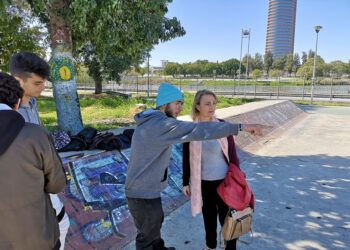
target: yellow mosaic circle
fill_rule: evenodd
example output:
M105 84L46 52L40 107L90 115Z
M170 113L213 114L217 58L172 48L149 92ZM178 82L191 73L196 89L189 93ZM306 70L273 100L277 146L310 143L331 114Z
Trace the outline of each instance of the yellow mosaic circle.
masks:
M69 68L70 67L64 66L62 66L59 70L60 75L61 79L65 80L67 80L65 81L70 80L71 76L71 72Z

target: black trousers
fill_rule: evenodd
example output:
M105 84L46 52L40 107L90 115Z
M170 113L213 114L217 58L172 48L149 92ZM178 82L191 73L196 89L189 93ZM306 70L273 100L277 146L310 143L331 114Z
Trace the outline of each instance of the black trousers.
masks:
M216 248L217 244L217 218L219 215L219 221L222 226L229 209L228 207L222 200L217 193L216 189L220 184L224 180L219 180L211 181L201 180L202 193L203 205L202 210L203 216L206 235L206 243L209 248ZM226 248L224 249L231 250L236 250L236 239L226 242Z
M164 218L164 214L161 202L161 198L150 199L127 198L128 207L131 214L134 220L134 223L137 229L136 244L136 249L151 250L161 250L165 249L163 240L161 237L161 228Z
M51 250L59 250L61 246L60 239L58 239L53 249Z

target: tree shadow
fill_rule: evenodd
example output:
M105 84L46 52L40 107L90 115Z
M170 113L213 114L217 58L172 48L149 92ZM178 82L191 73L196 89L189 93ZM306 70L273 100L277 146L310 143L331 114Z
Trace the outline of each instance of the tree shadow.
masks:
M239 249L346 249L350 249L350 239L349 235L350 227L350 180L350 158L346 157L322 155L300 156L288 156L268 157L244 153L240 153L242 162L241 167L245 173L255 196L256 209L253 220L253 226L254 236L253 243L247 246L240 244Z

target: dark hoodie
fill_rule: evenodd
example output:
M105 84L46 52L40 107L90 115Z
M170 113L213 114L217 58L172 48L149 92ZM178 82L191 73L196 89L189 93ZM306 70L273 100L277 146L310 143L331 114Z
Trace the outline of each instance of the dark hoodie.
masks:
M167 117L164 113L158 110L149 109L136 115L135 119L137 126L133 135L132 139L130 160L128 166L125 188L126 197L133 198L151 199L160 197L160 192L167 186L167 169L170 162L171 148L172 144L203 140L216 139L238 133L238 125L225 122L203 122L197 123L180 121L176 119Z
M63 190L66 182L65 174L60 160L53 145L48 133L38 125L26 123L20 114L12 110L3 110L0 106L0 219L1 223L0 232L0 249L53 249L59 237L59 230L57 220L48 193L57 193Z
M1 137L0 144L0 156L4 153L14 140L17 136L23 127L25 123L24 119L21 115L16 112L12 110L0 110L0 139Z

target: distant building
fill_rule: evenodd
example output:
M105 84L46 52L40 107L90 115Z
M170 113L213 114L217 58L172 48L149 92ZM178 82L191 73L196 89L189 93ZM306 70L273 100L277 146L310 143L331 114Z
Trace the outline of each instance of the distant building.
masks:
M294 44L295 30L296 16L297 0L269 0L269 5L267 25L266 44L265 48L265 52L270 51L273 55L274 58L279 58L289 54L294 54Z
M170 62L167 60L161 60L161 67L164 68L165 68L165 66Z
M159 74L163 72L164 68L163 67L151 66L150 68L150 72L153 76L155 74Z
M161 60L161 66L150 66L150 74L154 75L155 74L161 74L163 71L165 67L169 62L168 60Z

